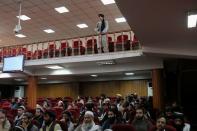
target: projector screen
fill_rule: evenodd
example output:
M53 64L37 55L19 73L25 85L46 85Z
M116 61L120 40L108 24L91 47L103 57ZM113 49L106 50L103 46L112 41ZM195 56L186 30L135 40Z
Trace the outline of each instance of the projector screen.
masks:
M24 63L24 55L21 55L13 57L8 57L4 58L3 63L3 72L18 72L23 71Z

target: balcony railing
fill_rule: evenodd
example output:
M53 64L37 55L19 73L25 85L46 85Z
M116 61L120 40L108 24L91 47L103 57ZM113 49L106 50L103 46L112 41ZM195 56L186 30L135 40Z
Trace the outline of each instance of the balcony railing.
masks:
M128 31L112 32L106 34L98 35L86 36L77 38L58 40L37 43L31 44L13 46L1 47L0 50L0 62L2 62L3 58L6 57L21 55L24 55L26 60L44 59L60 57L65 57L81 55L94 54L123 51L134 50L142 49L141 48L141 46L139 42L132 31ZM106 39L107 46L103 53L102 48L98 48L97 44L100 47L102 41L104 36Z

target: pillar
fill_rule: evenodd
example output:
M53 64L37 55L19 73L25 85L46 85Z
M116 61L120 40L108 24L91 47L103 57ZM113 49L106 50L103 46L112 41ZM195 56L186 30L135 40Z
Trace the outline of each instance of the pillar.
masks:
M37 77L33 76L29 76L28 79L28 84L26 92L27 100L27 107L34 108L36 107L37 91Z
M153 95L153 108L158 109L162 109L164 106L164 95L165 97L164 89L163 80L162 69L153 69L152 72L152 79Z

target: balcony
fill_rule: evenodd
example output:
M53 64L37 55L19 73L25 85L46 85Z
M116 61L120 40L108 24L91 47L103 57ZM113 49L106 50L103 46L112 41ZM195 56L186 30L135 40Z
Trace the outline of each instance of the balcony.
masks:
M139 42L132 31L128 30L126 31L114 32L110 32L106 34L102 35L97 35L87 36L76 38L57 40L44 42L29 44L12 46L2 47L0 49L0 62L2 62L4 57L7 57L20 55L24 55L26 60L39 60L55 58L61 58L73 56L79 56L110 53L123 52L129 51L132 52L136 52L136 51L141 49L141 46ZM102 48L99 48L103 37L107 38L106 40L107 44L107 48L103 52Z

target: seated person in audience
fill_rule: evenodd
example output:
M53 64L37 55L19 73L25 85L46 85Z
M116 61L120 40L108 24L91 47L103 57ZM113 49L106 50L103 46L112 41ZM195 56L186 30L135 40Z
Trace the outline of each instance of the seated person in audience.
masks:
M36 125L39 129L41 128L44 120L43 115L44 112L41 106L37 105L35 112L35 114L33 120Z
M117 113L116 111L111 109L111 110L108 111L108 116L107 120L103 123L102 130L109 129L111 129L113 125L123 123L121 120L122 119L117 118L116 112Z
M24 113L24 115L22 117L20 125L17 125L21 127L26 131L38 131L40 130L36 127L38 126L33 125L32 122L33 115L31 113L28 112Z
M101 109L103 105L104 101L106 97L106 95L105 94L101 94L100 96L99 103L98 107Z
M101 124L106 120L108 115L107 116L110 106L108 103L103 103L102 109L99 110L99 116L101 117L98 117Z
M47 99L43 101L43 105L42 106L44 110L50 110L51 108L51 104L49 100Z
M0 109L0 131L9 131L10 127L11 129L11 124L10 123L7 119L5 110Z
M174 127L175 127L177 131L190 131L190 124L189 123L185 123L184 118L184 117L183 113L175 112Z
M76 128L75 131L101 131L101 130L100 126L95 124L94 121L94 115L92 111L86 111L84 117L83 123Z
M17 98L12 98L11 101L11 109L18 109L19 105L20 106L18 102L17 103Z
M156 122L156 126L152 126L150 130L148 131L176 131L176 129L170 126L167 126L166 123L166 118L163 116L159 116L161 117L158 117Z
M63 101L59 100L61 101L58 101L57 106L53 107L56 108L60 108L64 109L64 105Z
M152 123L144 117L144 112L145 112L144 108L140 107L136 109L136 114L134 120L132 122L133 125L136 130L137 131L148 131L152 125Z
M74 125L72 121L72 115L69 111L65 111L62 113L62 117L60 121L60 126L61 126L63 130L69 131L73 131L74 129Z
M50 111L46 110L48 111L45 111L44 116L44 120L42 128L41 127L40 131L61 131L62 130L59 124L57 123L56 122L56 116L54 112Z
M24 106L19 106L21 107L18 107L17 111L17 115L14 120L14 126L19 125L20 125L21 121L26 109Z
M165 108L165 112L163 113L165 113L165 117L167 122L165 122L169 125L173 125L174 121L174 115L171 107L170 106L166 106Z

